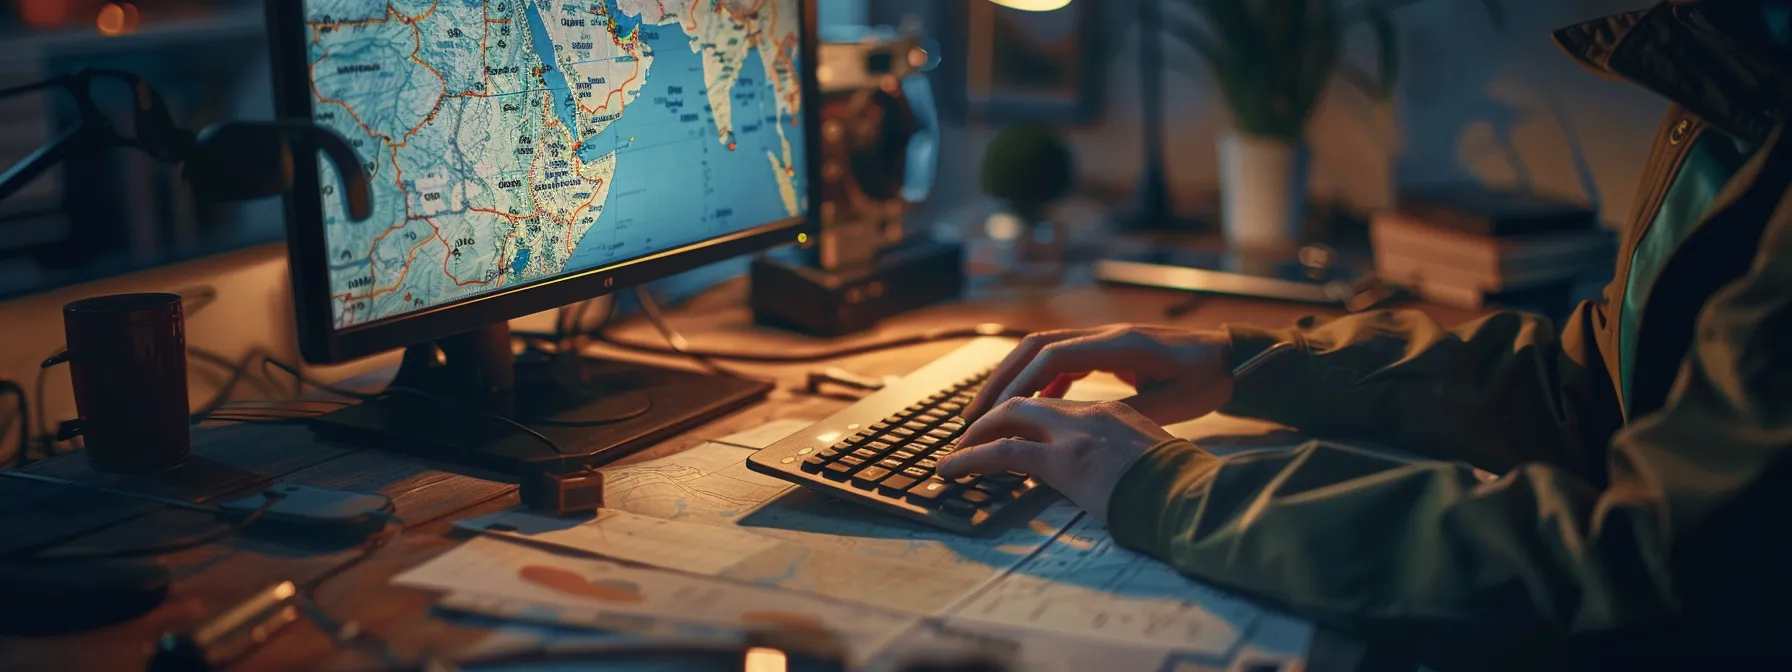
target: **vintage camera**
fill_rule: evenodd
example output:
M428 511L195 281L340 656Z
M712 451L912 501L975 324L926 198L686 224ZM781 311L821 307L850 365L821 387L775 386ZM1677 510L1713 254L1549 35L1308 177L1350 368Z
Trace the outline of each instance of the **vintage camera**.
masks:
M821 336L837 336L867 329L885 317L958 296L963 286L963 254L961 246L903 234L903 214L926 200L933 184L939 148L938 116L926 72L935 67L937 54L913 29L849 27L824 30L817 67L821 124L820 234L814 244L798 252L796 262L770 253L753 260L750 301L758 321Z
M833 271L870 263L881 250L899 243L903 237L902 216L909 208L924 201L932 187L938 151L938 115L926 73L934 67L937 57L914 28L864 27L833 27L822 33L817 76L821 94L821 232L811 263L824 270Z

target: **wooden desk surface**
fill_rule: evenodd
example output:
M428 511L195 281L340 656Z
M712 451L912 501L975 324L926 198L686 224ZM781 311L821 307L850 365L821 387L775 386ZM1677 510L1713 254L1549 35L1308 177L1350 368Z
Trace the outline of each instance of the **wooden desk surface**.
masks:
M402 656L461 651L485 634L427 615L434 594L388 585L389 578L458 544L449 533L452 520L516 506L515 488L500 476L477 477L455 468L385 452L319 442L302 426L244 425L201 430L194 435L195 457L176 470L151 476L123 478L91 473L81 455L73 454L33 464L25 470L195 501L257 492L273 481L386 493L409 525L401 536L322 586L317 595L322 608L339 620L352 620L389 641ZM36 638L0 637L0 670L142 670L157 635L206 619L279 580L305 581L359 554L358 550L303 548L245 536L161 557L175 577L170 596L160 607L134 620L82 634ZM929 308L892 319L864 339L950 326L994 321L1031 330L1138 321L1209 329L1229 321L1283 325L1302 315L1328 312L1316 307L1208 297L1192 311L1169 320L1164 309L1188 299L1163 291L1099 287L1078 283L1064 290L1014 289L975 292L972 300ZM218 525L211 515L42 483L0 477L0 553L25 548L131 548L203 533ZM745 283L734 282L701 295L670 313L670 320L698 346L800 352L839 344L752 326L744 303ZM778 380L770 400L699 427L630 458L636 460L668 455L713 439L782 418L818 419L846 405L846 401L800 393L806 374L821 365L738 365L738 369ZM233 669L248 670L364 666L378 662L364 654L343 650L306 622L291 625ZM869 375L904 374L956 347L959 343L936 343L840 359L826 364ZM627 324L616 330L617 335L648 344L658 338L645 324ZM1449 326L1467 319L1471 313L1418 305Z

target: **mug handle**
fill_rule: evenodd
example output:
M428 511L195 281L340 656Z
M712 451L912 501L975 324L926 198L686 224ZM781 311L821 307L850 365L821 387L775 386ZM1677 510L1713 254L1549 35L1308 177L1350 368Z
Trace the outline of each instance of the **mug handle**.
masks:
M57 441L67 441L80 435L82 430L78 418L61 422L58 426L57 435ZM70 362L70 353L66 348L48 357L40 364L40 368L49 368Z

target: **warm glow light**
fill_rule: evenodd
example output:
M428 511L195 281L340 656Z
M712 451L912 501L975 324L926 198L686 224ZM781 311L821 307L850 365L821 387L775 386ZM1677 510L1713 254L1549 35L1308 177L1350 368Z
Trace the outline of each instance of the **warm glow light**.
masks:
M806 233L798 233L797 239L799 243L808 243L808 237Z
M1060 9L1070 4L1071 0L989 0L996 4L1008 8L1025 11L1043 12Z
M28 25L38 28L50 28L62 25L68 18L68 8L65 0L22 0L18 7L22 20Z
M745 672L785 672L788 668L786 654L778 650L761 647L753 647L746 652L745 661Z
M101 34L109 37L122 35L132 32L136 27L137 12L134 4L108 3L101 8L97 16L96 27Z

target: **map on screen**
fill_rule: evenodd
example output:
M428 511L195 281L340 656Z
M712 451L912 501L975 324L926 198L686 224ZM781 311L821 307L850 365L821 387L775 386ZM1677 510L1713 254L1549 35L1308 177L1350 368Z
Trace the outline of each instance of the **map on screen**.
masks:
M333 193L340 186L333 170L319 171L335 326L342 329L498 290L667 250L799 215L805 197L800 52L802 18L796 0L480 0L304 0L314 120L347 137L372 179L373 217L352 222Z

